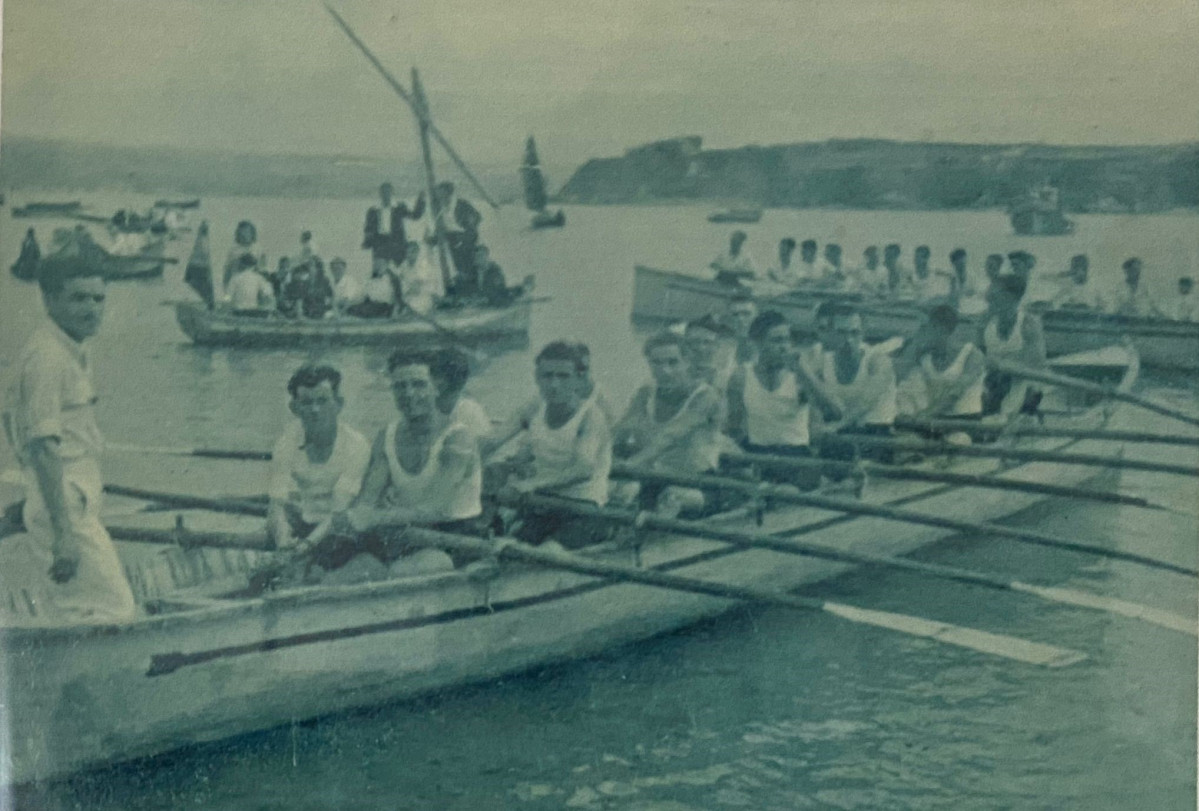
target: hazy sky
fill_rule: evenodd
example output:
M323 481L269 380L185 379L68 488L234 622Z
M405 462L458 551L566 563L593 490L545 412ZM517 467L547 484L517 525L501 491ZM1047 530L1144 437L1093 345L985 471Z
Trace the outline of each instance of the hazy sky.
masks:
M710 147L851 137L1078 143L1157 143L1199 139L1199 3L1194 0L843 0L498 0L339 0L334 4L406 85L409 66L420 66L437 122L465 156L481 162L516 159L525 134L534 132L549 163L573 162L672 134L700 134ZM3 0L2 125L5 133L112 142L230 148L243 151L415 155L412 119L316 2L294 0Z

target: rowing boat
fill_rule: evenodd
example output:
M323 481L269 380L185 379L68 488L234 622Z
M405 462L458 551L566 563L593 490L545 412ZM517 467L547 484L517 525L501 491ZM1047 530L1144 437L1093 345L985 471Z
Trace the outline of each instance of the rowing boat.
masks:
M1054 356L1086 351L1130 339L1146 367L1199 372L1199 322L1186 322L1152 318L1141 318L1075 310L1042 310L1042 317L1048 354ZM679 322L718 310L742 288L678 272L637 265L634 278L633 320L642 323ZM815 306L829 298L851 298L861 302L867 336L871 340L882 340L897 335L911 334L923 320L923 311L914 302L870 300L830 288L814 287L758 297L759 307L778 310L798 325L811 327ZM963 314L959 327L964 335L973 335L978 327L979 314Z
M0 641L6 666L8 723L0 775L16 783L52 778L83 769L500 676L547 663L597 654L613 647L677 629L729 610L728 599L599 580L594 577L505 562L483 574L469 569L352 585L295 587L248 599L220 593L244 582L252 553L224 550L158 551L133 564L135 550L120 544L133 584L150 615L126 623L100 626L7 629ZM844 573L846 564L758 549L736 548L702 538L644 532L637 547L611 540L583 552L592 558L737 585L788 590ZM778 508L764 514L762 529L800 536L837 548L900 556L948 535L948 530L805 507ZM1040 497L1027 492L872 479L862 498L872 504L906 505L934 515L989 520L1025 509ZM998 466L994 459L953 459L955 469L1035 482L1080 483L1095 474L1054 461ZM1055 408L1044 417L1049 425L1099 429L1114 417L1112 406L1078 394L1050 392ZM1039 439L1006 439L1022 447L1111 452L1095 440ZM757 529L755 519L738 510L708 520L716 528ZM1117 370L1127 388L1136 377L1136 360L1126 353Z
M528 342L532 301L525 300L503 307L468 307L435 311L430 318L407 313L395 318L370 319L342 316L316 320L240 316L226 310L210 310L199 302L176 302L176 318L184 333L196 344L211 346L231 346L247 348L294 348L307 346L388 344L402 339L407 346L444 344L448 341L473 345L497 343L507 346L525 346Z

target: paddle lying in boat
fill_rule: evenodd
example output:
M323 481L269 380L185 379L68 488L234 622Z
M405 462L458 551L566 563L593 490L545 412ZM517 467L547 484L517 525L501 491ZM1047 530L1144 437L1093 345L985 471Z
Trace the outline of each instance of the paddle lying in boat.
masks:
M1085 553L1125 561L1199 578L1199 570L1120 550L1107 549L1036 531L989 523L965 521L908 509L800 492L793 487L724 477L675 474L615 464L613 468L614 475L682 487L730 490L757 499L767 499L836 512L868 516L953 530L964 533L989 534L1018 542ZM778 467L798 467L790 458L758 455Z
M953 455L978 458L992 458L1028 462L1046 462L1116 469L1125 469L1167 473L1186 476L1199 477L1199 467L1112 456L1033 449L979 446L973 445L965 446L944 442L914 442L902 438L859 435L847 433L837 435L838 439L842 439L857 445L888 448L924 455Z
M275 551L274 542L264 533L244 533L188 530L179 528L168 530L151 528L127 527L111 525L106 527L109 534L115 540L130 542L181 546L187 548L209 547L223 549L240 549L260 551Z
M267 504L253 497L245 499L222 499L164 492L113 484L105 484L103 488L105 493L118 496L144 500L183 509L201 509L225 513L261 517L265 517L267 510Z
M895 426L900 429L942 431L958 431L970 434L1000 434L1011 437L1047 438L1094 439L1133 443L1176 445L1190 447L1199 447L1199 437L1192 437L1148 432L1101 429L1082 429L1035 426L1022 426L988 425L975 420L953 419L920 419L901 417L895 421Z
M1002 372L1026 379L1126 402L1169 417L1194 425L1199 426L1199 417L1160 403L1121 388L1105 386L1047 370L1041 370L1008 361L988 357L987 362L988 366Z
M438 531L408 527L403 532L403 541L448 551L515 561L593 576L612 581L636 583L667 589L749 602L825 612L853 622L884 628L1023 662L1050 667L1062 667L1082 661L1087 657L1081 652L908 615L864 609L848 605L771 590L691 578L652 569L637 568L561 551L533 547L507 537L492 541Z
M1140 620L1199 637L1199 621L1146 606L1091 593L1061 588L1040 586L976 571L894 557L859 552L757 532L743 532L716 528L704 522L664 518L644 512L635 513L549 496L531 495L524 499L528 505L572 515L649 529L715 540L744 548L763 549L848 563L885 567L930 577L981 586L992 589L1029 594L1048 601L1103 611Z
M195 448L176 446L147 446L123 443L114 443L106 442L104 450L125 453L219 459L259 461L271 461L272 453L268 451Z
M859 473L876 478L949 484L970 487L1032 493L1054 497L1069 498L1176 512L1174 508L1142 497L1094 489L1004 478L991 475L961 473L885 465L864 461L853 462L815 458L794 458L789 461L796 467L834 470L845 473ZM724 453L721 459L742 464L771 464L776 457L744 453Z

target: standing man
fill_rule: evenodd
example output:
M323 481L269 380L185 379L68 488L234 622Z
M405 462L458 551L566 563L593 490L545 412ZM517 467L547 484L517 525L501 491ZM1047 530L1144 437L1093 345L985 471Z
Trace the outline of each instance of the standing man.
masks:
M467 200L457 197L454 184L448 181L439 182L434 191L434 217L440 216L446 239L446 246L454 267L459 275L468 273L473 266L475 248L479 241L479 230L482 220L480 212Z
M19 585L28 595L29 614L40 623L120 622L135 617L136 604L117 552L100 519L102 492L100 461L103 444L95 413L97 399L91 378L92 369L85 341L96 334L102 322L106 292L104 279L95 266L68 259L43 262L38 281L49 320L34 333L15 364L16 377L3 421L28 483L23 518L28 533L12 540L15 563L1 572L10 591Z
M424 214L425 206L424 194L419 195L413 208L409 209L406 203L392 204L393 187L388 181L379 186L380 204L369 209L365 218L363 248L371 251L373 262L385 261L397 264L403 260L408 242L404 227L404 219L418 219Z

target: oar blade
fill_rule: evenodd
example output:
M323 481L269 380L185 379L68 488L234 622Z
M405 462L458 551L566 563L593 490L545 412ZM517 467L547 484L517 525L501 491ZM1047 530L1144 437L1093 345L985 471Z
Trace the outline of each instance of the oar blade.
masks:
M1056 587L1044 587L1018 582L1012 582L1013 589L1034 595L1050 601L1080 607L1095 609L1146 622L1193 636L1199 636L1199 618L1188 617L1148 606L1088 592Z
M876 626L1017 661L1046 667L1057 668L1073 665L1086 659L1086 654L1075 650L1016 638L908 615L865 609L832 602L823 604L826 611L849 621Z

